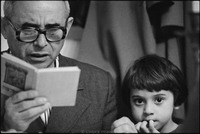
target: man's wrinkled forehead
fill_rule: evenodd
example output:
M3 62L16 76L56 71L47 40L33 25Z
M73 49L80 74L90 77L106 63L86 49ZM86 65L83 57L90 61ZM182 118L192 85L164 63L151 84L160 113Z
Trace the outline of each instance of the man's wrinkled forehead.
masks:
M57 14L61 14L59 13L64 12L64 13L68 18L70 10L69 7L68 3L69 5L69 3L65 1L60 1L60 0L58 1L15 1L14 3L12 12L15 14L20 12L24 13L22 12L30 11L34 12L34 10L37 14L37 11L45 12L52 11L57 12Z
M15 4L13 12L14 12L12 19L13 22L14 20L17 24L21 25L23 23L27 22L34 23L40 25L42 25L48 23L60 23L64 24L68 16L67 16L68 14L66 8L65 4L64 6L64 1L19 1L15 3Z

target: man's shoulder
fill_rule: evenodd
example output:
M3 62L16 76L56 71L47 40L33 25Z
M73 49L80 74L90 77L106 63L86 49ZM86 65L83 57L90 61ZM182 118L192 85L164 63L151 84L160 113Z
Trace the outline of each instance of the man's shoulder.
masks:
M81 70L85 72L89 72L91 73L93 72L103 74L107 74L108 72L94 65L80 61L78 61L78 60L67 57L65 57L61 55L59 55L59 60L60 66L78 66Z

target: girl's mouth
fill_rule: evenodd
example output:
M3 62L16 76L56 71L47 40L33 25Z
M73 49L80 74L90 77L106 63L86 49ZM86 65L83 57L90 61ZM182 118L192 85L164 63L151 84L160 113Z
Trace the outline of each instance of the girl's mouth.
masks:
M149 127L150 121L151 120L144 120L142 121L147 121L147 127ZM154 124L155 127L155 122L157 122L157 120L152 120Z

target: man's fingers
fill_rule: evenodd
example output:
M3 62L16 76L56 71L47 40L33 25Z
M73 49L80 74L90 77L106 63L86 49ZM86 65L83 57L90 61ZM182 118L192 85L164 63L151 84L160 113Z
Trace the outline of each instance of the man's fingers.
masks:
M21 112L22 112L33 107L35 107L43 105L46 103L47 103L47 99L43 97L38 97L32 100L29 100L23 101L19 103L18 102L15 106L16 111Z
M39 95L38 91L34 90L30 90L28 91L22 91L16 94L11 97L11 101L13 104L18 103L26 99L32 99L39 96Z
M22 119L27 119L32 118L38 115L40 115L51 107L50 103L48 102L43 105L36 107L34 107L25 111L21 112L20 115Z
M28 119L27 120L27 121L29 124L38 118L42 113L40 113ZM44 112L45 112L45 111L44 110Z

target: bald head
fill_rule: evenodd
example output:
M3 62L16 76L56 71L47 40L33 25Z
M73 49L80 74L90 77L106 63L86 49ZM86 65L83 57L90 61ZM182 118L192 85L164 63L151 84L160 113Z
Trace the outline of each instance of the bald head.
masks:
M16 3L21 1L11 1L13 0L9 1L6 0L4 3L3 10L4 8L4 15L9 18L11 18L14 14L14 8ZM66 16L68 17L70 13L70 9L69 2L65 0L61 1L64 2L66 12Z

